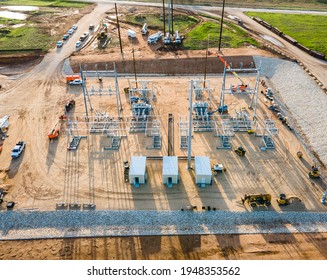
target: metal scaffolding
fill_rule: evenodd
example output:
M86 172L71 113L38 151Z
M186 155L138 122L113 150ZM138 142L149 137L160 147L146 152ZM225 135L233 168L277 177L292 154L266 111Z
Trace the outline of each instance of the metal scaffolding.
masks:
M193 89L195 96L195 100L201 100L204 96L205 93L207 93L207 95L210 101L212 101L212 89L210 86L210 80L199 79L197 80L193 80ZM189 91L192 84L190 80L189 87Z
M160 127L160 121L158 120L153 120L152 122L148 121L146 125L146 136L152 138L152 145L145 148L150 149L160 149L161 147L162 141Z
M241 108L239 112L236 109L235 112L235 117L232 117L230 120L231 126L233 127L234 131L241 132L248 132L252 127L253 122L249 119L247 110L245 109L247 108Z
M189 126L189 122L187 118L188 117L180 117L178 124L179 126L179 133L180 139L179 144L180 142L180 148L183 149L187 149L188 147L188 142Z
M260 80L260 66L257 68L242 68L242 62L240 68L233 69L231 63L228 68L225 62L221 92L220 101L220 108L224 108L225 104L225 100L224 95L227 94L249 94L251 97L251 101L248 109L253 109L253 118L256 118L256 111L257 107L258 95ZM242 80L237 73L256 73L256 81L253 90L249 84L245 84ZM236 85L232 85L228 88L226 88L226 82L227 74L233 74L240 80L241 84Z
M108 70L107 63L105 66L106 70L101 72L101 78L96 64L95 63L96 75L100 82L100 83L97 89L92 85L91 88L88 89L86 85L86 77L93 77L94 71L87 71L87 65L85 65L86 70L83 71L80 66L80 72L82 79L82 87L84 98L85 111L86 115L86 120L89 116L87 101L92 113L93 109L91 102L90 96L111 96L116 95L117 113L119 119L120 117L120 112L122 109L121 99L120 97L118 81L115 63L113 63L113 70ZM113 89L109 85L107 90L102 87L102 82L103 76L113 76L115 81L115 88Z
M148 103L149 101L154 99L153 81L150 81L143 80L139 81L129 81L129 84L128 91L130 103L131 105L139 100ZM137 86L141 85L140 86L140 87Z
M223 119L221 122L221 133L219 133L219 140L217 140L216 148L219 149L230 149L232 148L231 143L231 137L235 135L234 133L234 129L230 120L226 119Z
M261 137L260 144L260 149L263 150L270 149L274 149L275 147L274 141L274 137L278 135L278 129L277 129L274 121L270 119L265 119L263 125L257 124L255 135L255 136L260 137Z

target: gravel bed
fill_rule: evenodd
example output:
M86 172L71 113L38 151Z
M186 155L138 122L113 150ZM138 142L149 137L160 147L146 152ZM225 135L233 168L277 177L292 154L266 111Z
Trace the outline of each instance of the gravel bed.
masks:
M266 77L267 82L281 102L283 103L281 107L287 109L287 115L291 124L293 124L299 133L303 143L306 147L312 149L316 152L323 163L327 166L327 139L326 135L327 127L327 96L321 88L317 84L297 63L279 59L261 57L255 55L254 60L257 66L261 64L261 75Z
M66 211L62 210L49 212L29 211L8 211L0 213L1 224L0 229L0 240L34 239L49 238L93 237L114 236L166 235L218 234L240 234L273 233L318 232L327 232L327 213L317 212L286 212L264 211L242 212L218 211L142 211L138 210L124 211Z

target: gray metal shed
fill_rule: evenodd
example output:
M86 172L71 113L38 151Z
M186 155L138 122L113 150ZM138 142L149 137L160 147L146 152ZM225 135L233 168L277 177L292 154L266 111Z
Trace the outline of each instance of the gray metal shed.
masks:
M131 158L131 162L129 172L129 182L135 186L136 187L140 187L140 184L145 184L147 178L146 169L146 156L132 156Z
M171 188L173 184L177 184L179 180L178 164L178 160L177 156L165 156L163 157L162 176L163 184L167 184L167 186Z
M195 174L196 184L198 184L202 187L205 187L206 184L211 184L212 182L212 172L210 164L210 160L209 157L205 156L195 156Z

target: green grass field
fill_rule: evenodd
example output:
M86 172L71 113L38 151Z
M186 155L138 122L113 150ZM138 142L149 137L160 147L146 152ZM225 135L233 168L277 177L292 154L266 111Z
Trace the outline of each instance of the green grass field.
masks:
M220 28L220 24L213 22L205 22L200 25L196 27L191 31L186 34L186 38L183 43L184 48L189 49L197 50L209 48L218 47L219 41ZM237 26L227 23L224 24L225 28L223 30L222 35L221 48L235 48L250 45L258 46L258 43L252 38L244 31Z
M44 33L39 29L34 27L28 26L25 26L17 28L11 29L9 33L4 36L0 32L0 50L8 50L41 49L45 51L52 47L55 43L55 39Z
M236 0L226 0L225 5L229 7L237 7L260 8L265 8L286 9L309 10L323 11L327 11L327 0L246 0L242 1ZM213 0L174 0L174 5L180 4L191 5L214 6L221 7L224 0L211 1ZM162 0L138 0L136 1L149 2L153 2L162 3Z
M157 29L162 29L163 31L163 19L159 17L161 16L158 14L145 14L141 16L127 16L125 21L142 26L146 21L148 28ZM184 31L186 29L198 23L198 19L195 18L195 17L178 14L174 15L174 30ZM166 31L168 28L168 21L166 17Z
M327 20L327 16L309 15L287 14L265 13L261 13L247 12L246 15L251 16L258 17L264 20L273 26L281 30L285 34L289 35L295 39L301 44L313 50L323 53L327 56L327 30L326 26Z
M89 3L74 1L64 1L56 0L58 1L48 0L5 0L0 2L2 3L0 4L9 5L25 5L32 6L47 7L45 6L52 7L73 7L77 8L86 6Z
M34 26L33 27L33 23L26 20L16 20L12 19L0 18L0 25L4 25L4 27L0 28L0 50L13 50L36 49L41 49L45 51L54 46L56 39L50 36L43 30ZM68 1L32 0L8 0L3 2L3 4L10 5L28 5L42 7L51 7L80 8L89 4L87 3ZM31 15L39 14L46 12L34 11L32 12L27 12ZM24 24L24 26L18 27L12 27L17 24Z

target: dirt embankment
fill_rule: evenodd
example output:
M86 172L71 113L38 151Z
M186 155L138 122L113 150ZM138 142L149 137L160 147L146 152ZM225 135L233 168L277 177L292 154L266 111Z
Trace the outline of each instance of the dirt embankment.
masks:
M196 74L201 74L206 73L210 74L215 73L222 73L224 69L224 64L216 57L210 57L206 60L202 57L190 57L188 58L181 58L175 59L171 58L156 60L154 64L154 60L141 60L135 61L135 72L143 74L156 74L173 75ZM249 68L255 66L252 56L228 56L224 58L229 64L233 63L233 67L239 68L240 67ZM133 60L123 60L117 61L113 61L116 66L117 72L121 74L134 73L134 65ZM88 70L95 70L95 63L98 70L106 70L105 66L109 62L95 61L92 63L88 64ZM79 70L79 65L74 63L75 64L71 66L76 74Z

